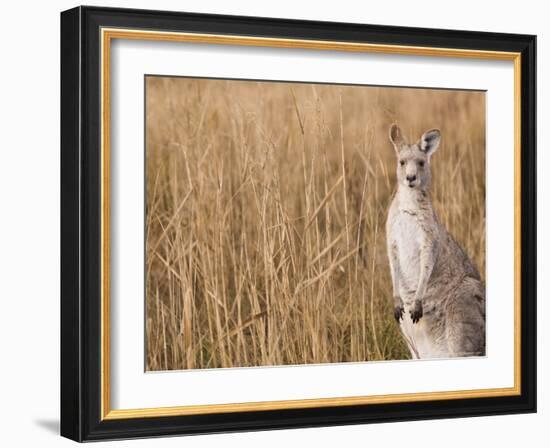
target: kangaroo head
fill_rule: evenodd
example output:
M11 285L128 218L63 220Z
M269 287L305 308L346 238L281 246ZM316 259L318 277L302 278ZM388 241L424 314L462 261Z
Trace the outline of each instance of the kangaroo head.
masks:
M420 138L417 143L409 144L403 139L400 128L394 123L390 128L389 136L396 152L397 164L397 177L398 185L406 187L410 189L425 189L429 188L431 180L430 157L437 149L440 143L441 135L439 129L432 129L425 132Z

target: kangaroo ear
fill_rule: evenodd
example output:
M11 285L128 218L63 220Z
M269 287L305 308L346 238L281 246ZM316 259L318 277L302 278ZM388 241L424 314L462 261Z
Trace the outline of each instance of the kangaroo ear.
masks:
M421 151L425 152L430 157L437 149L439 145L441 138L441 132L437 129L432 129L425 132L420 139L419 144Z
M404 140L402 136L401 130L397 124L392 124L389 131L389 137L397 153L401 150L401 146L404 142Z

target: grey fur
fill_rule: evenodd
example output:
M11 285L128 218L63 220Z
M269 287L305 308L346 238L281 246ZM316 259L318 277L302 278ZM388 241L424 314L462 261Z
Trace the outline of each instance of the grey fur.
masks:
M390 129L390 139L396 151L398 188L391 204L386 225L388 252L393 285L394 305L394 316L399 322L405 339L414 358L476 356L485 355L485 289L478 271L465 252L440 222L433 207L430 194L431 180L430 158L437 149L440 141L440 132L436 129L425 132L418 142L412 145L405 142L399 129L395 124Z

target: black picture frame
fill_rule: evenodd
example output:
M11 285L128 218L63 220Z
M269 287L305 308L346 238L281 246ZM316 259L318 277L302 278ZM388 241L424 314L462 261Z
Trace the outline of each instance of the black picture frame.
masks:
M536 36L526 35L323 22L91 7L77 7L61 14L61 435L79 441L306 427L536 412L536 269ZM101 229L100 140L101 135L100 108L100 31L102 27L152 30L345 42L357 42L425 47L454 48L521 53L521 362L521 394L512 396L313 408L106 420L101 418L101 352L100 347L101 271L100 236Z

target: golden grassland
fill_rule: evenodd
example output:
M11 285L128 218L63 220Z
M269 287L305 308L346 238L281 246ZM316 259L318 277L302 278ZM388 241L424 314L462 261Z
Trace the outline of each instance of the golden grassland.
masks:
M416 141L425 130L436 127L442 130L442 144L432 159L434 204L440 218L485 276L485 93L421 89L148 77L146 83L146 370L189 369L403 359L410 357L393 316L391 281L386 252L385 218L395 187L395 156L388 139L388 126L397 121L410 141Z

